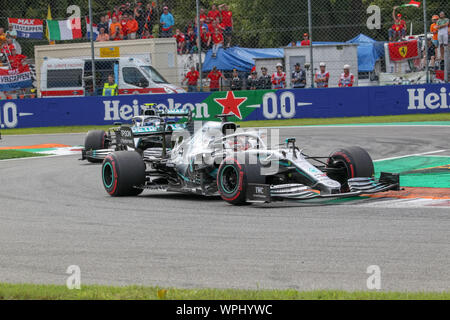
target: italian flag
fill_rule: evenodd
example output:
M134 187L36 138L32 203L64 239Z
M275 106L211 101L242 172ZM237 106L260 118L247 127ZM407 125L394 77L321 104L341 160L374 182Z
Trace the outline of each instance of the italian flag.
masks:
M407 4L404 4L399 7L414 7L419 8L421 4L421 2L412 0Z
M75 19L67 20L46 20L47 25L49 32L49 36L50 40L70 40L82 38L81 21L80 17Z

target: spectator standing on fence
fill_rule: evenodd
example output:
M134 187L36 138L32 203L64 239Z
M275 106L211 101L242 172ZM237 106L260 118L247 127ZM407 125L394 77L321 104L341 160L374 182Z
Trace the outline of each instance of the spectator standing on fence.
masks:
M196 92L198 91L197 87L198 89L199 72L194 68L196 67L192 66L191 69L186 75L182 82L182 86L187 79L188 87L188 92Z
M300 63L296 63L295 65L295 69L292 74L291 79L292 85L294 89L306 88L306 74L305 70L302 69Z
M439 47L438 33L439 29L437 23L438 19L439 21L439 16L437 15L433 15L432 20L433 23L432 23L430 27L430 31L432 35L432 41L433 45L437 48Z
M172 37L173 29L172 31L174 24L175 24L173 15L169 12L168 6L164 6L163 11L163 13L160 18L161 30L162 30L161 37L164 38L168 38Z
M98 30L100 31L101 28L104 28L104 32L106 33L110 33L108 32L109 28L108 23L107 24L105 16L102 15L100 18L100 22L97 25Z
M344 73L341 74L339 81L339 87L353 87L354 83L354 76L351 72L350 74L350 65L344 65Z
M105 28L103 27L101 27L97 30L99 30L99 33L96 39L96 42L100 42L109 41L110 39L109 35L106 33L105 32Z
M283 72L283 65L280 63L279 62L276 66L277 71L272 75L271 80L273 87L273 89L282 89L286 88L286 74L287 73Z
M210 91L213 92L219 91L220 85L220 79L226 80L226 79L220 71L218 71L216 66L214 66L212 70L208 75L207 77L210 79Z
M212 50L212 57L216 59L217 55L219 48L223 46L224 40L223 36L219 29L217 28L216 28L214 33L212 36L213 47Z
M330 76L329 72L326 71L326 64L323 62L321 62L320 65L320 71L315 74L315 79L316 87L319 88L328 88L328 85Z
M439 16L440 17L438 21L437 20L438 32L438 38L440 49L440 59L438 60L444 60L445 50L445 46L448 46L449 30L449 19L447 18L446 17L444 12L441 12Z
M394 23L388 33L390 42L396 41L401 39L401 38L406 36L406 30L407 32L406 24L405 20L402 19L402 15L400 13L396 14L396 10L399 6L394 6L392 15L394 22Z
M204 8L200 8L199 16L200 20L204 19L202 20L205 21L207 17L206 12L205 14L205 10Z
M223 4L219 6L219 7L222 19L222 23L224 28L224 33L226 40L226 48L229 48L231 45L232 36L233 28L233 22L232 11L229 10L229 6L227 4Z
M303 40L301 42L301 46L310 46L311 44L311 42L309 38L309 34L308 33L304 33L303 36Z
M238 69L233 69L232 77L231 79L231 83L230 87L231 91L238 91L242 90L243 84L243 82L237 70Z
M262 74L258 82L258 89L266 89L264 90L272 89L272 82L271 77L268 73L268 71L266 67L261 67L261 72Z
M211 7L211 9L208 13L208 17L212 20L210 21L215 21L218 16L220 19L220 11L218 10L216 5L214 3Z
M186 43L185 35L179 30L181 29L176 29L176 32L174 36L172 36L176 39L177 45L177 51L179 55L183 54L185 49Z
M257 72L255 67L255 70L252 70L252 71L247 80L247 90L257 90L259 87L259 81Z

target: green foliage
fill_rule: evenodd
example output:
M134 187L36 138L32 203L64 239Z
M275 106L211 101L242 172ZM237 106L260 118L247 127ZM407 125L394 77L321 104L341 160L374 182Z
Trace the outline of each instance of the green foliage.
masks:
M301 40L301 36L304 32L308 32L308 10L307 1L289 0L227 0L233 12L235 26L233 44L245 47L278 47L285 46L295 40ZM381 41L387 40L387 30L392 26L392 8L408 2L407 0L312 0L313 40L318 41L346 41L362 33ZM46 18L48 3L51 7L53 19L66 19L69 15L66 8L70 5L80 5L82 18L88 14L88 0L16 0L14 6L4 6L0 11L0 25L7 25L6 17ZM158 16L163 5L168 5L175 19L176 27L184 30L188 23L193 23L196 15L196 0L160 0L156 1ZM399 8L398 11L402 13L407 24L409 33L412 24L414 34L424 33L423 12L422 8ZM126 2L125 0L92 0L94 20L112 10L114 6ZM366 11L370 5L377 5L381 8L382 24L382 30L369 30L365 24L369 16ZM428 13L427 18L429 23L432 15L444 11L450 15L450 0L427 0ZM28 40L25 44L25 53L31 57L33 45L46 42ZM200 6L208 11L213 3L220 4L225 1L205 0L200 0Z

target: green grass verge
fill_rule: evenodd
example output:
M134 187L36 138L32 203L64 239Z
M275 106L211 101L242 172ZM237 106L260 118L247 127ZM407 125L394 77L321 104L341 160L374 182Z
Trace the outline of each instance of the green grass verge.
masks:
M19 284L0 284L0 300L20 300L24 299L43 300L58 300L62 299L69 300L150 300L230 300L234 299L239 300L341 300L416 300L423 299L428 300L433 299L446 300L450 300L450 292L435 293L427 292L408 293L404 292L372 292L367 291L357 292L336 291L328 290L301 292L293 290L240 290L226 289L222 290L214 289L164 289L156 287L142 287L138 286L118 287L96 286L82 286L81 290L68 290L65 286L45 285Z
M28 152L17 150L0 150L0 160L15 159L22 158L39 157L48 155L43 154Z
M390 116L368 117L336 118L302 119L295 119L259 121L244 121L238 123L243 127L259 127L282 126L321 125L357 124L378 123L391 123L414 122L419 122L450 121L450 113L443 113L439 114L422 114L410 115ZM2 130L2 135L46 134L75 133L84 133L90 130L106 130L115 126L111 125L104 126L71 126L51 127L35 128L13 129Z

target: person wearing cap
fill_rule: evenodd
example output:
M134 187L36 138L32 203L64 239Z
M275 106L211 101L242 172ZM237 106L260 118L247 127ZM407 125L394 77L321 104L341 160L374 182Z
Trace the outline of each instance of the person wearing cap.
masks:
M448 40L449 36L448 32L449 24L449 19L447 18L446 17L444 12L440 12L439 16L439 20L437 21L438 31L438 38L440 49L440 59L438 60L444 60L445 50L445 46L448 46Z
M230 87L231 91L238 91L242 90L243 84L243 82L238 73L237 69L233 69L233 70Z
M432 35L432 41L433 45L437 48L439 47L438 35L438 31L439 29L437 23L438 19L439 21L439 16L437 15L433 15L432 18L432 22L433 22L430 27L430 31Z
M402 15L400 13L396 14L396 10L399 6L394 6L393 11L393 17L394 23L391 28L388 32L389 37L389 41L395 41L398 39L400 40L401 38L406 36L406 22L402 19Z
M310 46L311 44L311 42L310 42L308 33L304 33L303 36L303 40L301 42L301 46Z
M201 31L200 38L201 36L201 48L203 51L207 51L212 47L210 46L211 40L211 35L208 31L208 30L207 26L202 26Z
M300 63L296 63L295 65L295 69L292 74L291 78L291 82L294 89L298 89L305 88L306 86L306 74L305 70L301 69L301 67Z
M226 79L223 75L217 68L215 65L212 70L208 75L207 77L210 79L210 91L213 92L219 91L220 87L220 79L226 80Z
M326 64L323 62L321 62L320 65L320 71L316 72L315 77L315 81L314 79L317 88L328 88L328 85L330 76L329 72L326 71Z
M95 41L98 42L103 42L108 41L110 40L109 35L105 32L105 28L103 27L101 27L97 30L99 30L99 33Z
M341 74L339 81L339 87L353 87L354 83L354 76L351 72L350 74L350 65L344 65L344 73Z
M212 50L212 58L216 58L219 50L223 45L224 43L224 38L222 33L219 28L216 28L211 38L213 45Z
M277 90L278 89L282 89L286 88L286 74L287 73L283 72L283 65L280 63L279 62L276 66L277 71L276 72L272 74L271 80L273 87L273 89Z
M256 68L253 70L252 71L247 80L247 90L257 90L259 87L259 80L257 74Z
M163 13L160 18L161 31L161 37L164 38L168 38L172 37L173 31L174 22L174 18L172 14L169 11L168 7L164 5L163 9Z
M272 89L272 84L271 77L268 73L268 71L266 67L261 67L261 71L262 75L260 77L258 81L258 89L268 90Z

